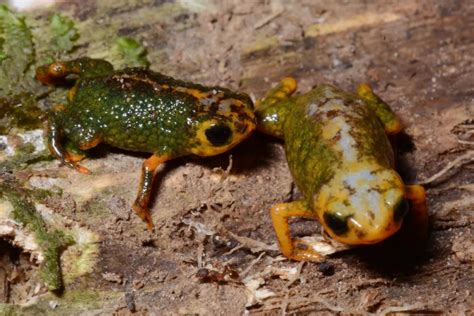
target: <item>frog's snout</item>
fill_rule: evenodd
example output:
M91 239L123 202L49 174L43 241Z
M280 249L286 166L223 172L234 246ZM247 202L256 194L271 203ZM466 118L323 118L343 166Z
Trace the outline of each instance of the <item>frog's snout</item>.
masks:
M53 85L57 83L58 79L60 79L66 75L67 73L65 64L60 62L56 62L51 64L41 66L36 69L36 79L46 85Z
M331 186L327 185L322 188L319 194L317 207L318 207L321 220L327 231L334 239L346 244L356 245L377 243L389 237L399 230L404 217L408 210L408 205L404 197L404 185L397 173L388 169L366 168L361 170L347 173L340 179L335 179Z

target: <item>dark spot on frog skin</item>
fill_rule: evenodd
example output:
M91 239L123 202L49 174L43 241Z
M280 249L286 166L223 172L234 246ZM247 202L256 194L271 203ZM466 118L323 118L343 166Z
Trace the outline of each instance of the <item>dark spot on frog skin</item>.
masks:
M402 199L394 209L394 213L393 215L394 221L398 223L399 222L402 220L408 211L409 208L408 203L406 200L407 199Z
M345 181L344 184L344 188L348 190L350 195L351 195L351 196L356 194L357 190L356 192L356 189L351 186Z
M232 132L228 126L224 125L214 125L207 129L206 128L205 134L210 143L214 145L215 146L221 146L227 144L232 134Z
M365 232L359 229L354 229L354 232L356 236L360 239L363 239L366 234Z
M373 221L375 218L375 214L371 211L370 210L366 213L368 214L370 219Z
M324 217L324 221L329 228L333 231L333 233L339 236L343 235L347 233L349 229L348 224L348 219L353 215L345 216L347 217L342 217L332 213L326 212L323 217Z
M318 103L318 107L323 107L326 103L330 101L330 98L321 98Z
M341 111L333 110L331 110L327 112L326 116L330 119L335 117L343 115L341 113Z

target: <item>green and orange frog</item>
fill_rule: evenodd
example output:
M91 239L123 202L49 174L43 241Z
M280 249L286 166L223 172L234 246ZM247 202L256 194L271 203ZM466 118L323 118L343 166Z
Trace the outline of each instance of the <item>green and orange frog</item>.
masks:
M289 217L300 217L318 220L330 236L339 242L350 245L374 244L388 238L400 229L405 216L421 238L426 237L428 220L424 188L418 185L405 185L400 177L394 169L394 154L387 134L397 134L401 129L400 121L387 104L374 94L369 86L365 84L360 85L356 94L349 93L329 85L321 85L302 95L292 96L296 89L296 81L292 78L284 78L281 83L256 104L257 128L263 132L283 139L288 165L297 186L304 196L301 200L274 205L271 210L272 220L282 253L287 257L296 260L320 261L321 257L310 244L302 240L292 240L288 222Z
M148 207L154 176L158 166L167 161L184 155L213 156L227 151L249 136L255 128L255 116L253 110L253 103L247 94L236 93L222 87L208 87L176 80L170 77L142 68L130 68L115 72L110 63L103 60L82 58L76 60L52 63L38 68L35 75L43 84L54 85L64 84L73 77L77 78L73 87L68 94L68 105L56 105L48 123L47 140L51 153L68 166L86 174L90 171L78 163L84 156L83 151L102 143L128 150L152 153L151 157L144 161L136 199L131 207L148 225L149 230L154 227Z

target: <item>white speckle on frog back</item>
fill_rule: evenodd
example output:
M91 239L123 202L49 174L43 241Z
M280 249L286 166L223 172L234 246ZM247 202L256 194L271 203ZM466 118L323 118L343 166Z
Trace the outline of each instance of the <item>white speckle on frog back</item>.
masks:
M334 147L338 151L342 153L342 159L346 162L351 162L356 161L358 157L358 153L355 140L350 133L351 127L346 118L342 116L338 116L331 119L324 123L323 129L322 133L324 138L334 143Z
M317 113L318 107L319 106L315 103L312 103L308 105L307 109L307 113L309 116L313 116Z
M351 172L353 173L348 173L344 181L347 185L354 188L367 187L371 181L375 179L375 177L371 172L370 170L359 170L361 171Z

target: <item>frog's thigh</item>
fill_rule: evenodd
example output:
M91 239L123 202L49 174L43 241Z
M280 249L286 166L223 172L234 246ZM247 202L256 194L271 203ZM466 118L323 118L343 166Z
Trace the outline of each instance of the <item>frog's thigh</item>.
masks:
M101 136L97 135L96 135L89 137L78 142L77 141L78 146L77 147L81 150L87 150L97 146L102 140Z
M153 181L155 174L156 170L160 164L172 158L167 155L159 155L155 154L143 162L141 176L138 188L138 191L136 199L132 207L135 212L141 219L147 223L149 231L153 229L153 224L151 216L148 208L148 204L150 199Z
M409 230L413 232L410 233L421 242L423 242L427 239L428 235L429 220L427 204L426 199L425 189L420 185L406 185L405 188L405 198L410 202L410 208L409 212L405 217L404 225L407 225Z
M288 258L299 261L320 261L321 255L313 250L311 246L300 240L294 241L291 238L288 220L291 217L301 217L313 219L317 218L315 214L309 209L303 201L293 201L295 202L277 204L272 207L271 212L272 220L282 253Z

